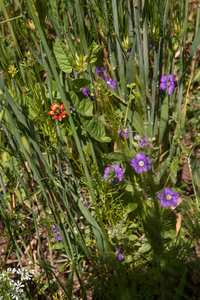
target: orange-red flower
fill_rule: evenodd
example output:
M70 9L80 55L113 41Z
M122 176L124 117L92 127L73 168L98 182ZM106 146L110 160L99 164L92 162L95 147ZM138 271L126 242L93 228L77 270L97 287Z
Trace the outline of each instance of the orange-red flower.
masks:
M62 104L59 108L58 105L56 103L52 103L54 104L51 106L52 111L47 112L51 115L53 115L52 119L56 119L58 116L58 120L61 121L63 117L64 118L66 117L66 113L64 104Z

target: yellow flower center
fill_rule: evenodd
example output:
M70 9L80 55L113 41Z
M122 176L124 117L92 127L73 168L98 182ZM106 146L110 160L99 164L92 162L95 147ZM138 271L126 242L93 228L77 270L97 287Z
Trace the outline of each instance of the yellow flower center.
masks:
M142 161L140 161L139 164L139 166L144 166L144 162Z

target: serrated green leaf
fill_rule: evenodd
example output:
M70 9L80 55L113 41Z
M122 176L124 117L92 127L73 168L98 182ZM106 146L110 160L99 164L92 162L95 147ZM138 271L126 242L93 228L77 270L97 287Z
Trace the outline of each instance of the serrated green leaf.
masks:
M81 118L81 120L82 124L83 124L90 135L96 140L100 142L105 142L107 143L111 141L111 138L106 136L105 132L105 128L102 122L96 117L89 118L89 117L87 118Z
M93 112L92 114L93 109L93 105L90 99L85 95L81 92L76 92L70 91L72 92L67 92L67 96L69 99L69 101L77 112L84 116L88 117L93 116Z
M66 73L70 73L72 72L72 68L75 68L76 70L76 63L71 53L63 43L58 39L57 39L54 45L53 50L55 56L58 64L61 70Z

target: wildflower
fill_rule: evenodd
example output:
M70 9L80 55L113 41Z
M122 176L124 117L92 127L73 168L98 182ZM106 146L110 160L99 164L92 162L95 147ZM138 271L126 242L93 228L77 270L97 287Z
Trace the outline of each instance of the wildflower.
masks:
M61 240L62 242L63 240L61 234L60 235L58 226L55 226L55 229L54 227L51 229L55 237L55 241Z
M94 74L100 76L102 79L103 77L103 75L106 69L104 68L106 67L97 68L99 67L95 66L95 70Z
M131 48L127 50L127 54L128 56L131 55L132 47Z
M138 144L140 147L147 148L148 144L148 141L146 137L145 137L143 138L142 138L140 143Z
M110 81L108 77L106 75L104 79L105 80L109 87L113 88L114 90L116 88L115 83L116 85L116 81Z
M120 252L120 248L115 247L113 250L115 252Z
M123 136L125 134L126 139L129 139L129 130L130 129L126 128L124 130L121 128L120 127L119 134L121 136Z
M117 257L117 258L119 261L123 259L123 254L119 253Z
M117 256L117 258L119 261L123 259L123 254L119 253ZM116 247L112 250L115 252L120 252L120 248Z
M155 50L154 40L152 39L151 38L150 43L149 49L154 49ZM167 48L166 47L166 46L163 42L163 47ZM162 42L162 38L160 41ZM152 45L151 46L151 44L152 44Z
M178 85L176 81L174 79L174 75L172 74L170 74L168 78L167 80L167 76L166 75L162 75L161 78L161 82L159 86L159 89L162 90L166 90L167 86L167 83L169 78L169 82L170 84L168 88L168 95L171 95L173 91Z
M85 202L84 205L87 209L90 205L90 203L89 202Z
M168 188L166 186L163 190L164 194L160 193L158 193L158 198L162 200L161 201L160 203L162 207L166 207L170 206L174 207L177 206L178 202L179 194L174 191L172 191Z
M151 160L148 156L147 158L143 153L138 153L136 156L136 158L133 158L131 161L131 166L135 168L135 172L139 174L140 173L144 172L148 172L150 169Z
M58 116L58 120L61 121L63 117L64 118L66 117L66 113L64 104L62 104L59 108L58 105L56 103L52 103L54 104L51 106L52 111L47 112L51 115L53 115L52 119L56 119Z
M83 94L84 94L89 98L91 98L89 99L93 102L94 101L93 96L90 95L85 87L83 88L82 89Z
M74 111L75 110L70 103L70 110Z
M110 166L112 167L108 167L105 169L103 178L111 184L115 182L115 181L117 177L120 183L122 181L122 177L124 173L124 172L117 164L113 164L113 165Z

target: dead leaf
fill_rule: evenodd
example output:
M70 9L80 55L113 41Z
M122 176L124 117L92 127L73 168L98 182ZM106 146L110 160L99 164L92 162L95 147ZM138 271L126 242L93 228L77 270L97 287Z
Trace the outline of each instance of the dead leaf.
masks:
M176 235L175 242L176 244L177 237L181 227L181 220L182 216L181 213L178 213L176 216L176 233L175 237Z

